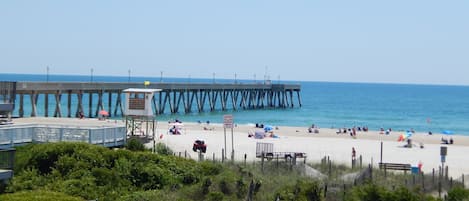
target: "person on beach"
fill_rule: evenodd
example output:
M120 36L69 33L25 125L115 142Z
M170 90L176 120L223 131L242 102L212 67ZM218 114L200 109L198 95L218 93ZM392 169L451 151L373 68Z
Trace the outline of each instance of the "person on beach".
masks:
M354 147L352 147L352 160L355 160L356 158L356 151Z

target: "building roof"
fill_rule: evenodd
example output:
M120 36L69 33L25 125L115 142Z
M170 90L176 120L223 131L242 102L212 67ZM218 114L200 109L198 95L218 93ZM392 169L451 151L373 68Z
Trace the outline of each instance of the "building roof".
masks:
M162 89L156 89L140 88L131 88L123 90L123 92L128 93L152 93L162 91Z

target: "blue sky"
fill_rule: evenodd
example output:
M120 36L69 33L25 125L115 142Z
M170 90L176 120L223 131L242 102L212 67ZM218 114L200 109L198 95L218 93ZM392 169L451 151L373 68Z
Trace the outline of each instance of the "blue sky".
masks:
M271 79L324 81L445 84L469 85L469 1L461 0L448 1L424 0L365 1L355 0L300 1L252 0L222 1L105 1L62 1L28 1L0 1L0 67L3 73L22 73L45 74L48 65L51 74L89 74L92 67L95 75L114 75L127 76L130 68L132 76L142 76L159 77L161 71L168 77L212 78L213 72L217 78L234 78L236 73L238 79L262 79L267 72Z

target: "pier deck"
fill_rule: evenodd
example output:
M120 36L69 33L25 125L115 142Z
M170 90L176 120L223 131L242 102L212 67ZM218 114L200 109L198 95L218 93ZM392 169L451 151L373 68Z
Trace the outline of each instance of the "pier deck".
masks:
M15 103L18 110L18 116L23 117L28 116L35 117L41 115L45 117L51 116L56 117L76 117L81 112L89 117L94 117L98 116L98 112L103 109L107 110L111 116L123 116L123 110L122 102L123 98L122 91L128 88L138 88L161 89L159 93L155 94L153 100L153 106L155 114L172 113L184 112L185 113L210 111L219 110L259 109L268 108L291 108L297 106L301 107L301 101L300 94L301 86L294 84L257 84L259 83L246 84L234 83L236 84L216 83L207 84L201 83L152 83L146 87L141 83L120 83L90 82L16 82L16 91L17 97ZM25 107L30 107L30 114L25 114ZM43 105L44 109L37 107ZM66 100L61 99L66 95ZM51 115L50 110L54 110ZM38 105L40 101L42 105Z

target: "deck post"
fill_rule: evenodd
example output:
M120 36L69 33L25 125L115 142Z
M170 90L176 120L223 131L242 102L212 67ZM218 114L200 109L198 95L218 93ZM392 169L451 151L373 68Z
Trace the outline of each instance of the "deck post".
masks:
M112 115L112 111L111 113L112 109L112 93L110 90L108 93L108 110L106 111L110 111L107 113L109 113L109 117L113 116Z
M44 107L44 117L48 117L48 113L49 113L48 109L49 101L48 102L49 95L48 93L44 93L44 102L45 100Z
M72 95L72 91L70 90L68 90L67 95L67 117L70 118L71 116L71 109Z
M89 108L89 112L88 114L89 118L92 118L93 117L92 112L93 95L93 92L90 92L88 93L89 97L89 106L88 110Z
M36 91L32 91L30 96L31 100L31 104L32 108L30 117L31 116L32 117L36 117L37 113L37 97L38 97L36 93Z
M19 117L23 117L24 115L24 94L20 94L20 98L19 109Z

